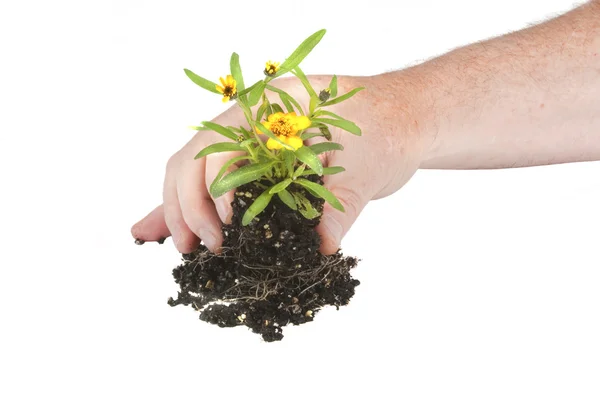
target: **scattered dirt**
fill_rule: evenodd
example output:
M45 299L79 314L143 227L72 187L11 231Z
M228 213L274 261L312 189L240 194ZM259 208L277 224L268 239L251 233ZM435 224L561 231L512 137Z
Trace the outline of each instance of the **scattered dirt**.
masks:
M237 189L233 203L233 218L231 224L223 226L224 241L222 254L214 255L202 244L195 252L181 256L183 263L173 270L173 276L180 289L176 299L169 298L169 305L190 305L200 312L200 320L223 327L246 326L269 342L283 339L282 328L290 323L296 325L313 321L319 310L328 305L338 308L348 304L360 282L350 276L350 270L357 265L358 259L351 257L346 257L340 252L330 256L324 256L319 252L320 238L314 229L320 219L308 220L297 212L290 209L275 196L267 208L249 225L243 228L241 220L246 209L262 191L253 182ZM311 195L293 183L291 187L298 187L319 211L323 209L323 200ZM312 181L321 182L316 176Z

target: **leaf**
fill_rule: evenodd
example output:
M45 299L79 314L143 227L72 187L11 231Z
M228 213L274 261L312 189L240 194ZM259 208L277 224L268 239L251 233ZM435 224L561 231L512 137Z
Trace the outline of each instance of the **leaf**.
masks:
M209 131L210 129L206 127L202 126L190 126L187 128L189 128L196 131Z
M270 162L268 163L262 163L243 166L226 175L219 181L211 185L211 194L213 198L217 198L230 191L244 184L257 180L267 173L272 167L275 162Z
M206 122L202 122L203 125L211 130L212 130L232 140L237 141L238 137L238 135L237 135L229 129L216 123L210 122L204 121Z
M261 194L261 195L257 197L244 214L242 220L242 225L246 226L259 214L267 207L271 200L274 195L266 190Z
M327 201L331 206L338 210L343 212L345 211L343 206L335 196L335 195L328 190L323 186L305 179L299 178L293 182L306 188L310 192L316 196L320 197Z
M261 120L266 111L268 106L269 106L269 103L266 99L260 106L257 111L257 113L256 120L259 121Z
M296 169L292 176L292 179L296 179L297 178L304 173L306 166L307 165L303 164L297 169ZM309 170L312 174L316 174L313 170Z
M187 69L184 69L185 74L195 83L199 86L205 89L214 93L221 94L216 88L217 84L213 82L201 77L197 75L193 72Z
M359 136L362 134L360 128L354 123L344 119L335 119L317 118L313 118L312 121L331 125L338 127L351 133Z
M196 155L194 159L198 159L213 153L227 152L232 151L238 151L242 150L242 149L239 143L222 142L220 143L216 143L208 146L203 149Z
M256 105L260 99L263 94L266 85L264 81L260 81L250 92L249 94L249 98L248 103L251 107Z
M275 92L279 94L280 98L284 104L285 105L284 99L292 103L301 115L304 115L304 111L298 102L290 95L286 92L280 89L270 85L267 85L266 88L271 91Z
M329 127L325 125L321 125L319 128L321 135L327 139L329 142L332 138L332 136Z
M294 210L298 210L296 202L294 198L290 192L286 190L277 193L278 196L281 201L291 209Z
M337 76L335 75L334 74L330 82L329 87L330 93L332 97L336 97L337 95Z
M328 101L323 103L319 104L319 107L329 106L332 105L337 104L350 98L360 91L364 89L364 87L358 87L345 94Z
M291 178L287 178L271 187L269 191L270 194L275 194L284 190L291 184L292 180Z
M219 172L211 184L211 190L212 192L212 187L215 183L221 179L221 178L229 168L230 167L234 164L240 161L252 159L252 158L253 157L244 155L245 156L239 156L231 159L224 164L221 168Z
M309 148L317 155L324 152L336 150L342 150L344 149L342 145L337 143L331 142L322 142L310 146Z
M284 151L283 153L283 157L286 168L288 172L288 175L293 175L294 171L294 165L296 158L295 154L294 156L294 151Z
M307 91L311 99L315 98L318 99L318 96L302 70L298 65L294 70L293 73L296 77L298 77L301 82Z
M302 62L302 61L312 50L320 41L326 32L326 29L321 29L310 36L301 43L296 49L280 66L280 68L276 75L276 76L280 76L284 74L293 69Z
M345 119L338 115L334 113L323 109L319 109L319 110L315 112L315 117L318 117L323 115L325 116L329 116L333 118L338 119L345 120Z
M264 134L278 142L285 148L290 150L294 150L295 149L291 146L282 141L262 124L263 123L257 122L256 123L256 127Z
M325 167L323 170L323 175L331 175L339 173L345 171L345 168L338 166L333 166L331 167ZM317 174L312 170L308 170L301 173L300 176L304 176Z
M238 91L242 91L245 87L241 67L239 61L239 56L237 53L233 52L230 59L230 66L231 74L236 82L236 87Z
M272 103L271 105L272 109L272 113L276 113L279 112L283 113L283 110L280 105L276 104L277 103Z
M315 111L317 104L319 100L317 97L312 97L310 98L309 109L309 113L311 114Z
M290 101L284 96L280 95L280 98L282 102L286 108L287 111L291 113L292 112L294 112L294 109Z
M301 137L303 140L307 140L311 138L323 136L321 135L323 134L319 133L312 132L310 133L304 132L301 136Z
M246 88L238 91L238 96L241 96L247 94L254 89L261 83L264 82L261 80L259 81L258 81L249 87Z
M298 205L299 203L298 209L303 216L308 219L313 219L319 216L320 214L312 205L306 197L299 193L293 193L293 197Z
M301 146L303 147L298 148L295 152L296 157L307 165L319 175L322 175L323 167L321 162L318 156L310 149L306 146Z

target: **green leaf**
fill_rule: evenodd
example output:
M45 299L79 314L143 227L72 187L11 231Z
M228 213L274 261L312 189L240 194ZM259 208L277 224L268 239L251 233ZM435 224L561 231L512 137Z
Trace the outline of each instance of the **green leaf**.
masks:
M283 157L286 168L288 172L288 175L292 175L294 172L294 165L296 158L295 154L294 156L294 151L284 151L283 153Z
M295 152L296 157L307 165L319 175L322 175L323 167L321 162L318 156L310 149L306 146L301 146L303 147L298 148Z
M210 129L206 127L202 126L189 126L190 129L197 131L209 131Z
M318 96L302 70L298 65L294 70L293 73L296 77L298 77L301 82L307 91L311 99L316 98L318 101Z
M283 110L280 105L276 104L277 103L272 103L271 105L272 109L272 113L276 113L279 112L283 113Z
M337 143L331 142L322 142L310 146L309 148L317 155L324 152L336 150L344 150L343 146Z
M216 143L208 146L203 149L196 155L194 159L198 159L213 153L227 152L232 151L238 151L242 150L242 149L239 143L220 142L222 143Z
M327 201L331 206L338 210L343 212L345 211L343 206L335 196L335 195L321 185L302 178L298 178L293 182L306 188L310 192L316 196L320 197Z
M334 119L318 118L314 118L312 122L317 122L332 125L338 127L351 133L359 136L362 134L360 128L354 123L344 119Z
M341 172L345 171L345 168L338 166L334 166L330 167L325 167L323 170L323 175L330 175L337 174ZM300 176L304 176L317 174L312 170L308 170L301 173Z
M276 76L280 76L289 71L293 69L302 62L302 61L312 50L320 41L326 32L327 30L323 29L316 32L303 41L296 49L280 66L280 68L276 75Z
M210 190L213 198L217 198L230 191L244 184L257 180L270 171L275 162L271 162L267 163L262 163L243 166L226 175L220 180L212 184Z
M247 94L254 89L264 81L261 80L259 81L258 81L249 87L246 88L238 91L238 96L241 96Z
M205 89L214 93L221 94L216 88L217 84L213 82L201 77L197 75L193 72L187 69L184 69L185 74L195 83L199 86Z
M219 172L211 184L212 185L221 179L222 175L223 176L230 166L240 161L252 159L252 157L250 156L245 155L243 156L239 156L231 159L224 164L221 168ZM212 186L211 189L212 191Z
M230 59L230 67L231 73L236 82L236 87L239 92L245 89L244 83L243 76L241 68L239 61L239 56L237 53L233 52Z
M275 194L284 190L291 184L292 180L291 178L287 178L271 187L269 191L270 194Z
M282 141L262 124L263 123L257 122L256 123L256 127L264 134L278 142L285 148L290 150L294 150L295 149L291 146Z
M345 120L345 119L338 115L334 113L323 109L320 109L316 111L314 115L316 117L325 116L329 116L333 118L338 119Z
M256 120L259 121L261 120L267 109L269 105L269 104L268 100L265 100L260 106L257 111L257 113Z
M242 221L242 225L246 226L259 214L267 207L271 200L274 195L266 190L259 196L256 199L246 211L243 216Z
M311 114L315 111L317 104L319 100L318 97L312 97L310 98L309 109L309 113Z
M323 136L322 135L321 133L310 132L312 133L304 132L301 136L301 137L303 140L307 140L311 138Z
M333 75L329 85L330 92L332 97L336 97L337 95L337 76L335 75Z
M296 179L297 178L302 174L304 173L306 166L307 165L303 164L295 170L292 176L292 179ZM313 170L309 170L313 173L311 174L316 174Z
M201 123L203 124L203 125L211 130L212 130L232 140L237 141L238 137L234 132L227 128L218 124L212 122L208 122L206 121Z
M360 91L364 89L364 87L358 87L345 94L328 101L323 103L319 104L319 107L329 106L332 105L337 104L350 98Z
M267 85L266 88L271 91L275 92L279 94L280 98L286 107L287 107L285 100L286 100L292 103L301 115L305 115L304 111L298 102L290 95L286 92L280 89L270 85ZM292 109L290 112L293 111Z
M293 193L293 197L298 205L298 210L305 218L309 219L313 219L319 216L320 214L312 205L310 201L303 195L299 193Z
M268 118L268 116L269 116L274 113L273 108L273 104L269 103L267 107L266 114L265 112L265 117Z
M291 209L294 210L298 210L296 202L294 198L290 192L286 190L284 190L277 193L277 194L280 200Z
M259 81L257 85L250 91L248 103L251 107L256 105L259 101L264 92L265 87L266 85L264 81Z

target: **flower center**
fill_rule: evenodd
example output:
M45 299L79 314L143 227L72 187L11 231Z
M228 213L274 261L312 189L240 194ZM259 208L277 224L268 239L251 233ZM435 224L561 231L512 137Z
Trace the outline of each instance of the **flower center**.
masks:
M223 91L223 95L226 96L230 97L233 96L234 92L234 90L232 86L225 86Z
M282 136L289 136L294 134L293 130L292 125L285 120L284 119L280 119L275 122L271 125L272 131L274 134Z

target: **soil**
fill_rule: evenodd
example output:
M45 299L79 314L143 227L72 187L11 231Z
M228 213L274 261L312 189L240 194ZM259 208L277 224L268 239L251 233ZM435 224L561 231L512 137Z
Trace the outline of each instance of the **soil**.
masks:
M242 227L242 216L247 208L262 191L253 182L238 188L234 197L232 223L222 226L224 238L223 251L219 254L213 254L202 244L195 252L182 255L182 264L173 269L173 276L180 289L176 299L170 298L168 302L170 306L188 305L200 312L200 320L223 327L246 326L269 343L283 339L283 327L290 324L297 325L312 321L322 308L329 305L338 308L348 304L360 282L350 276L350 272L357 264L357 258L344 256L341 252L326 257L319 252L320 238L315 230L320 218L308 220L296 211L290 209L275 196L266 209L246 227ZM317 210L322 210L324 202L293 183L290 188L300 189ZM316 175L312 181L322 183Z

